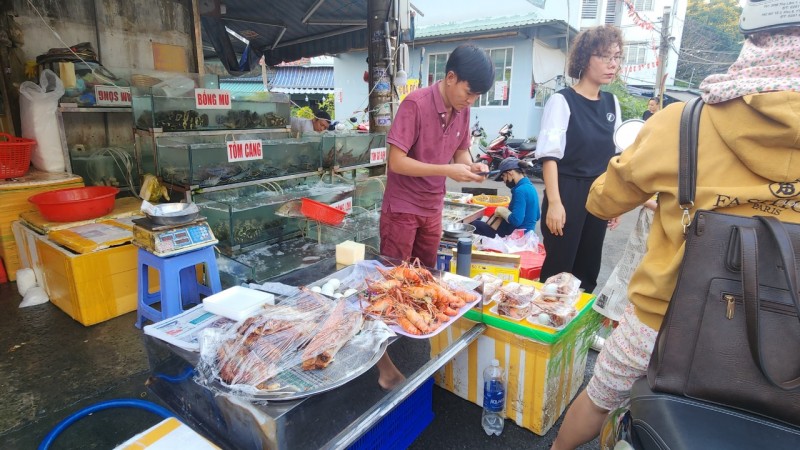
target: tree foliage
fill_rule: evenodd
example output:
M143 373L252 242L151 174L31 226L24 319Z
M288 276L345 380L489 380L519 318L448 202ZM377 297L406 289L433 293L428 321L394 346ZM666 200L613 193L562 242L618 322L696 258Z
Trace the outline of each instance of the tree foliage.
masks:
M676 79L688 82L691 87L696 87L708 74L723 73L736 59L741 48L744 37L739 31L738 24L741 9L737 0L689 0L686 15L682 38L682 44L676 72Z
M612 83L602 88L602 90L613 93L618 98L620 105L622 120L640 118L647 107L647 103L648 99L632 95L628 91L624 83L619 78Z

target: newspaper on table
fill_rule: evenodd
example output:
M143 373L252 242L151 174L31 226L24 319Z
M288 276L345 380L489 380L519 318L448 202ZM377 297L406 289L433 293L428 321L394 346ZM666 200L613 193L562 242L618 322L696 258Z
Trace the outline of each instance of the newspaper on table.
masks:
M629 301L627 293L629 281L640 262L647 249L647 240L653 218L653 211L647 208L642 207L635 227L627 242L621 258L609 277L606 283L598 294L592 309L615 322L620 320Z
M206 311L201 304L178 315L162 321L144 327L144 333L189 351L200 352L200 338L203 330L207 328L223 328L235 324L235 321L226 318Z

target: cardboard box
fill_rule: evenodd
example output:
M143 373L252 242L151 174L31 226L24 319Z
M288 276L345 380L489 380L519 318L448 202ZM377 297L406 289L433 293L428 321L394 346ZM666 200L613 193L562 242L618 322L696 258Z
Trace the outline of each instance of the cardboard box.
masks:
M504 254L493 252L478 251L472 250L470 277L474 277L481 273L491 273L504 280L504 282L519 281L520 267L520 255L516 254ZM456 273L457 250L453 249L453 257L450 262L450 272Z
M437 384L455 394L478 405L482 405L483 393L482 372L496 357L506 372L507 386L505 415L520 426L528 429L539 435L545 435L577 393L583 382L588 351L600 322L599 315L592 310L593 296L584 294L577 304L579 313L564 329L557 331L547 327L529 325L527 321L517 322L486 314L482 315L472 311L454 323L444 332L431 339L432 355L438 354L472 327L477 319L487 323L487 331L440 370L435 376ZM514 329L528 336L522 335L499 327Z

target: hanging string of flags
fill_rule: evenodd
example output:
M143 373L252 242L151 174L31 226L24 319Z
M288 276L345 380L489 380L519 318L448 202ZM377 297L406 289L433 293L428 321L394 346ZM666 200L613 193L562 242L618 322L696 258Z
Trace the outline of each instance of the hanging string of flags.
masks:
M658 58L656 61L648 63L631 66L625 66L621 68L621 73L627 73L634 72L642 70L657 68L659 64Z
M635 25L647 30L654 30L654 24L648 21L649 20L642 19L638 12L636 10L632 1L630 0L623 0L625 4L628 9L628 16L631 17Z

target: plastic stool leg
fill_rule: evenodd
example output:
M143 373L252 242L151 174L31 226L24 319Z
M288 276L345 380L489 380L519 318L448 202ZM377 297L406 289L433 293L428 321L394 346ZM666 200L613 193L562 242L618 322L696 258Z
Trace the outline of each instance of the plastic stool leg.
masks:
M149 279L148 266L139 257L138 264L138 285L137 302L138 300L137 309L137 320L135 326L140 329L143 327L144 319L143 313L145 308L147 307L145 299L148 293L149 285Z
M183 310L181 306L181 279L180 272L182 268L173 261L164 262L161 278L161 285L160 289L161 295L161 312L162 320L180 314Z
M190 305L195 304L199 304L200 300L200 294L198 290L197 272L195 266L191 265L192 266L185 267L180 270L180 286L181 306L185 309Z
M209 287L212 293L217 293L221 291L221 285L218 267L215 253L213 247L207 247L206 266L206 274Z

